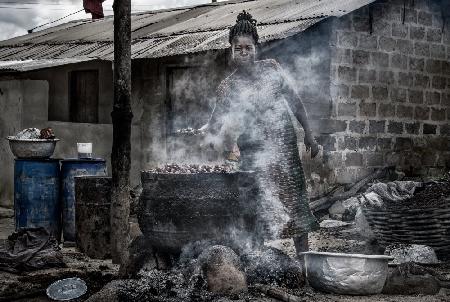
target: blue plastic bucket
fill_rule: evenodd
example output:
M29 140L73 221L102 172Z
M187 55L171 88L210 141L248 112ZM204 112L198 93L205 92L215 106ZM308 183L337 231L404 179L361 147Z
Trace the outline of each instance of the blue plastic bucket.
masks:
M15 228L32 227L44 227L58 240L60 240L61 232L61 208L59 196L60 192L60 165L58 159L15 159L14 176L14 198L15 220Z

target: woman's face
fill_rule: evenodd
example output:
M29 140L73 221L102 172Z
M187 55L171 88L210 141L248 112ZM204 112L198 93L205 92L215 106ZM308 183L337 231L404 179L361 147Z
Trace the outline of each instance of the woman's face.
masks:
M255 61L256 53L256 46L252 37L248 36L237 36L232 40L231 49L232 59L236 65L241 66L246 66L251 65Z

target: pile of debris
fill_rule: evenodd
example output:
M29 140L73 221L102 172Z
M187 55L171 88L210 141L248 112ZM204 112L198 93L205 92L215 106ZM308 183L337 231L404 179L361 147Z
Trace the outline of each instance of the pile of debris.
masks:
M11 138L13 138L19 140L23 140L44 139L54 139L55 135L52 129L53 128L45 128L40 130L36 128L28 128L21 131Z

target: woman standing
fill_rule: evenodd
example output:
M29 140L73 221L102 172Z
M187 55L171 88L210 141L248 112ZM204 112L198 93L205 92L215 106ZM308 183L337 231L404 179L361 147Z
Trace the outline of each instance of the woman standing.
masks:
M294 238L297 254L308 249L307 233L318 228L318 224L309 207L305 177L300 159L295 130L289 112L289 107L302 126L305 132L304 142L312 157L316 156L319 150L308 123L307 115L302 102L294 88L287 79L280 65L274 60L256 61L256 47L258 40L256 22L249 13L244 11L238 15L236 24L230 29L229 39L234 70L219 86L216 106L208 124L209 131L221 140L226 160L240 162L241 170L252 170L257 172L259 185L261 192L261 216L264 238Z

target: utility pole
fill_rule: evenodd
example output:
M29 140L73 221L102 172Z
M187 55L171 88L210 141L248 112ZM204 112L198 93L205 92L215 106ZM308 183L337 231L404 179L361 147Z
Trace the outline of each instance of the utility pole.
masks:
M131 124L133 116L131 108L131 0L114 0L113 8L114 12L114 99L113 110L111 114L113 126L113 141L111 157L112 175L111 210L111 243L113 262L123 264L128 259L128 221L130 209L129 181L131 161L130 155L131 147Z

